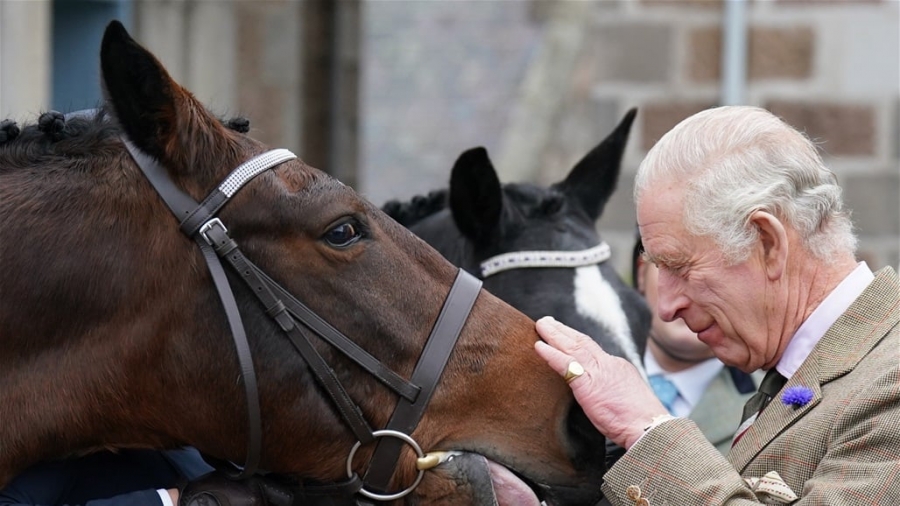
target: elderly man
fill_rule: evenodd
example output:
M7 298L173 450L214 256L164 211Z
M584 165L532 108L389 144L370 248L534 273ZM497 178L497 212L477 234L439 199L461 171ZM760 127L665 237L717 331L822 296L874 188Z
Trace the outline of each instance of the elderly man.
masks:
M651 309L652 321L643 360L650 384L656 395L672 415L691 418L707 439L724 455L729 454L733 435L741 416L742 407L756 391L759 379L732 366L726 366L713 355L711 348L701 341L682 319L663 321L657 311L659 268L644 259L642 242L638 237L632 257L632 269L635 288L646 298Z
M758 392L747 404L727 460L706 440L693 422L670 415L627 362L604 353L592 340L546 317L536 325L545 342L536 343L536 351L569 382L576 399L599 430L628 450L605 476L604 492L615 505L860 504L900 504L900 283L896 272L888 267L876 273L855 260L856 239L834 175L826 169L810 140L761 108L723 107L701 112L681 122L652 148L638 170L634 189L638 221L648 260L660 267L658 311L663 320L683 319L724 363L746 371L768 370Z

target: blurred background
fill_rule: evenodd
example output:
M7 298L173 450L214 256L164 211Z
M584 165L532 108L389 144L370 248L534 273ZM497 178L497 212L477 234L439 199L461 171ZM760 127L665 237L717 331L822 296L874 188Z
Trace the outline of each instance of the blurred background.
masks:
M874 268L900 265L900 3L896 0L409 0L0 0L0 118L33 123L38 113L52 109L64 112L97 106L101 96L98 74L99 41L109 19L121 19L136 39L155 53L175 78L219 115L249 117L253 136L273 146L289 148L313 166L328 171L379 205L445 187L454 161L465 148L486 146L504 182L554 183L609 132L630 107L639 107L618 189L597 226L613 248L615 267L627 278L635 223L631 192L634 171L645 153L664 132L692 113L719 104L748 104L764 106L819 142L827 164L839 175L861 239L860 256Z

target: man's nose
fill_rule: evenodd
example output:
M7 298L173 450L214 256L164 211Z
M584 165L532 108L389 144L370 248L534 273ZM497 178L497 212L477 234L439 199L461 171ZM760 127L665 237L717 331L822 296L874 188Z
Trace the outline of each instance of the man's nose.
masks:
M658 287L657 308L659 316L663 321L670 322L680 317L679 312L688 306L689 300L684 291L683 286L683 282L679 277L672 274L661 268L659 275Z

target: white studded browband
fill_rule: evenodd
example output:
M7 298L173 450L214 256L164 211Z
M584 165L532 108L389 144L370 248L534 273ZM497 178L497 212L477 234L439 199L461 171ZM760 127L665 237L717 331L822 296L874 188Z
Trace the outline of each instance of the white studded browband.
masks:
M609 245L604 241L598 245L589 249L577 251L523 251L507 253L491 257L480 264L482 278L486 278L494 274L508 270L524 268L578 267L602 263L610 258L611 252Z
M286 149L272 149L248 160L233 170L225 180L217 188L229 198L233 196L244 184L252 179L258 174L288 160L297 158L292 152Z

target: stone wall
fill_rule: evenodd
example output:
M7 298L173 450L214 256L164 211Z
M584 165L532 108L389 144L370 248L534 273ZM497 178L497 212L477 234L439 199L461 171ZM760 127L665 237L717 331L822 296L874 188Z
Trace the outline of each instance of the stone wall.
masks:
M158 55L175 77L218 113L250 115L254 136L270 144L290 148L315 165L329 169L379 205L390 198L406 198L445 186L453 163L461 151L477 145L486 146L504 181L555 182L611 130L628 108L639 107L620 182L598 228L613 246L616 268L626 274L635 226L630 183L641 158L661 135L684 117L719 102L723 0L558 0L484 1L466 0L362 2L359 37L345 43L338 64L342 82L352 88L359 65L359 105L349 91L336 103L327 78L313 86L309 80L332 72L305 60L316 60L316 27L324 24L310 15L309 5L327 6L329 2L167 0L135 3L133 34ZM842 183L862 241L860 254L875 267L900 264L900 4L896 0L748 0L747 103L771 109L815 139ZM48 107L51 70L50 0L0 3L0 116L26 121ZM341 104L340 118L318 119L309 109L332 111Z
M686 116L720 102L722 0L646 0L580 2L365 2L364 11L362 109L361 190L378 204L390 198L404 198L446 185L452 163L462 150L475 145L486 145L504 181L554 182L609 132L628 107L640 108L619 186L598 227L612 245L617 269L626 274L635 225L631 191L634 171L645 153L661 135ZM747 103L768 108L819 142L827 164L838 174L861 238L860 254L874 268L900 265L900 5L897 1L756 1L748 4Z

